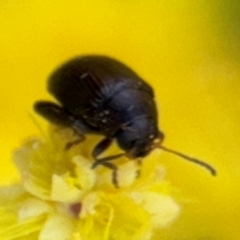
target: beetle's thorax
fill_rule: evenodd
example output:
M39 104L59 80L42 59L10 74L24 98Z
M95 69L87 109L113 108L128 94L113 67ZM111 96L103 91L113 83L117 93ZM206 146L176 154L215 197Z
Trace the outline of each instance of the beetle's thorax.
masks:
M136 142L133 146L126 154L128 158L133 159L146 157L153 149L157 148L159 144L164 140L158 136L156 138L141 140L136 141ZM162 135L161 133L158 135ZM152 135L151 136L152 138Z

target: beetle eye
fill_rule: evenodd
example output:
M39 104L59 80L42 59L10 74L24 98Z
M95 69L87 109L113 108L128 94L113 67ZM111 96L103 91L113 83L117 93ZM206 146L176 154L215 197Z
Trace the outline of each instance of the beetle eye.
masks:
M125 150L129 150L135 148L137 143L137 140L133 139L135 140L130 141L126 141L125 143L126 147Z
M117 135L116 134L116 139L118 143L118 144L123 150L127 151L131 149L136 145L137 141L137 140L135 136L133 136L133 134L126 131L119 131Z
M130 142L129 144L130 148L129 146L130 149L134 147L135 146L137 141L135 140L134 140Z

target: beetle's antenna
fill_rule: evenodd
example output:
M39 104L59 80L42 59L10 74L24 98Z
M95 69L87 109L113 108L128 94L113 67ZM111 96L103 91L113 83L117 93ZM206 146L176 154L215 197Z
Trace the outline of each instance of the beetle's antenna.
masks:
M216 176L217 173L215 169L210 165L205 162L202 161L195 158L190 157L184 154L171 149L165 147L160 145L160 146L157 147L167 152L171 153L180 157L189 161L197 164L203 167L209 171L213 176Z

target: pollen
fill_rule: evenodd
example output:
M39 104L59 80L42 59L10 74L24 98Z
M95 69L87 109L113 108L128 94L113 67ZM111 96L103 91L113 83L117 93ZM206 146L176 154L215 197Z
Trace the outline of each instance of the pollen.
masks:
M171 195L169 187L166 192L165 173L159 172L159 156L152 154L141 166L141 175L136 178L136 173L139 169L139 164L124 157L117 165L118 171L119 189L115 188L112 183L112 172L106 168L91 169L92 160L88 152L91 152L93 139L89 143L83 142L76 148L65 149L66 140L71 141L71 135L66 129L60 134L61 129L57 131L51 129L46 139L36 138L31 138L22 145L14 154L14 162L21 175L21 181L16 185L0 188L1 217L0 224L0 240L7 240L25 239L31 235L33 240L37 239L44 240L52 239L65 240L86 240L90 239L94 240L111 239L117 240L128 239L144 240L151 239L155 232L169 225L176 220L180 212L180 207Z

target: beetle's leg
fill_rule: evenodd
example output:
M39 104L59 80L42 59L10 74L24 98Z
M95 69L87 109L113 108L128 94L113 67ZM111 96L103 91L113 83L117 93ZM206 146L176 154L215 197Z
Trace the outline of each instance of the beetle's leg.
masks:
M74 122L73 116L72 118L63 108L54 103L46 101L37 101L39 102L35 102L34 107L35 111L50 122L57 125L65 127L72 127L72 126Z
M115 187L118 188L119 186L118 187L117 172L117 166L109 162L110 161L118 158L126 154L122 153L120 154L119 154L107 157L101 159L97 159L92 166L92 169L96 168L98 165L102 165L108 168L112 169L112 181Z
M138 166L138 170L136 172L136 178L139 178L141 175L141 169L142 163L142 159L137 159L136 161Z
M92 153L92 155L95 160L95 161L92 166L92 169L96 168L98 165L102 165L108 168L112 169L112 181L115 187L118 188L117 173L117 166L111 163L108 162L115 159L116 159L125 154L123 153L107 157L101 159L97 159L97 155L98 156L108 148L111 144L113 139L108 137L98 143L96 147L94 149Z
M54 103L47 101L39 101L34 104L34 108L39 114L50 122L59 126L72 128L77 135L78 135L78 139L75 140L66 144L65 149L67 150L74 146L75 145L85 140L85 138L84 133L91 132L93 131L88 127L79 119L75 119L71 114L67 113L65 109L61 107Z
M98 156L106 150L111 144L113 140L112 138L108 137L106 138L105 138L98 143L93 150L92 154L93 158L97 161L97 156Z
M114 160L120 157L125 155L125 153L121 153L119 154L107 157L100 159L95 159L97 160L93 163L92 168L93 169L97 167L99 165L104 165L104 164L109 162L110 161Z
M50 122L57 125L65 127L69 127L73 128L76 132L81 134L90 133L94 132L94 129L87 125L82 121L80 117L77 117L77 118L70 113L66 111L66 109L54 103L47 101L39 101L35 102L34 107L35 111Z
M112 171L112 181L113 185L117 188L119 188L117 177L117 170L118 170L116 165L115 165L111 163L106 162L101 164L106 167L111 169Z
M67 143L65 147L65 150L69 150L70 149L76 145L77 145L83 141L85 140L85 136L82 134L83 135L79 135L79 138L73 141Z

